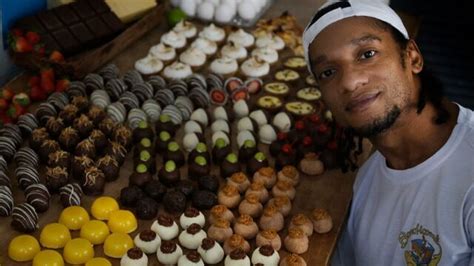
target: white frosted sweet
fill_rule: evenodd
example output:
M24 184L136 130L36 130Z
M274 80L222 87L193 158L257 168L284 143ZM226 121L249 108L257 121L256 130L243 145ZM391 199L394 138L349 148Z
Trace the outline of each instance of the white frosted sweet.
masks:
M197 133L187 133L183 138L183 147L187 152L191 152L197 145L199 143L199 139L196 134Z
M270 144L277 139L277 135L274 129L271 125L267 124L261 127L258 134L259 134L259 138L262 143L266 144Z
M247 51L242 45L233 43L234 42L229 42L228 44L224 45L221 49L221 54L223 57L227 57L232 58L237 60L246 58L248 53L247 52Z
M167 45L177 49L183 48L186 44L186 37L182 34L180 34L174 31L169 31L161 36L161 42Z
M272 123L279 131L284 132L289 132L291 127L291 119L287 113L283 112L280 112L274 116Z
M224 140L226 144L230 144L230 142L229 138L227 134L221 131L217 131L212 134L212 139L211 137L213 145L216 143L217 139L221 138L222 139Z
M157 256L158 260L161 264L168 265L176 265L179 259L183 254L182 248L178 245L176 245L176 249L173 253L165 254L162 252L160 248L158 248L157 252Z
M193 17L197 14L196 13L197 4L195 0L184 0L183 2L182 0L179 6L182 11L188 16L191 17Z
M207 237L207 235L205 231L201 229L200 231L195 234L191 234L184 230L180 233L179 237L179 241L182 246L188 249L193 249L193 250L197 249L200 245L203 239Z
M215 42L219 42L225 39L225 33L224 29L221 28L216 26L212 23L211 24L204 28L199 34L200 37L203 37Z
M148 264L148 257L145 255L138 259L131 259L126 252L122 257L120 261L120 265L123 266L147 266Z
M242 0L238 6L237 12L240 17L245 20L251 20L255 17L257 13L257 9L254 5L251 0Z
M203 20L211 21L214 16L215 10L215 5L207 1L205 1L198 5L197 10L197 17Z
M211 62L210 68L211 72L218 74L224 75L228 75L233 73L237 71L238 67L238 64L236 60L232 58L226 57L222 57L216 59Z
M211 124L211 131L213 132L222 131L227 133L230 134L230 129L229 125L226 120L220 119L216 120Z
M173 225L169 227L161 225L155 220L152 225L151 228L155 233L157 233L162 240L170 240L176 237L179 233L179 229L177 224L175 223L177 222L173 222Z
M190 66L181 62L176 61L170 65L169 65L163 70L163 74L166 78L173 79L183 79L189 77L193 73Z
M245 141L250 140L256 143L254 135L248 130L242 130L244 131L240 131L237 136L237 141L238 147L240 147L244 145Z
M182 20L176 24L172 30L183 35L187 38L192 38L197 35L197 30L196 26L192 23L188 21L184 20Z
M215 108L213 112L214 116L214 119L217 120L221 119L227 121L229 120L226 109L224 107L220 106L219 106Z
M278 266L279 260L280 262L280 257L277 251L276 252L275 250L271 256L265 256L260 253L260 247L256 249L255 249L253 253L252 254L251 261L253 265L260 263L267 266Z
M252 132L256 130L256 127L255 129L251 119L248 117L243 117L238 121L237 126L238 132L242 131L247 130Z
M216 264L222 261L224 257L224 251L223 249L218 242L214 241L214 246L211 248L207 250L203 249L201 245L199 247L197 251L201 256L203 260L206 264Z
M179 259L177 265L180 266L204 266L204 263L202 259L201 259L197 262L190 261L187 257L186 255L182 255Z
M285 44L283 40L277 35L270 33L268 33L257 38L256 42L256 46L259 47L268 47L277 50L282 50L285 46Z
M220 4L221 0L205 0L205 1L210 3L215 6L218 6Z
M236 13L236 7L225 4L220 4L216 9L214 17L216 22L222 23L226 23L230 22L235 15Z
M237 5L237 4L236 0L221 0L220 3L222 5L227 5L233 7L236 11Z
M258 126L260 127L270 122L267 120L267 116L265 114L262 110L253 110L249 115L249 117L253 119L253 120L257 122Z
M224 264L226 266L250 266L251 264L249 257L246 255L244 259L236 260L233 259L229 256L231 255L227 255L225 259Z
M181 62L191 66L191 67L195 67L203 65L206 61L206 55L204 52L197 48L190 47L182 53L181 54L179 58Z
M238 118L248 116L249 112L249 108L246 101L242 99L237 101L233 104L233 108L234 112Z
M152 46L149 51L149 54L163 61L168 61L173 60L176 56L176 49L171 46L166 45L162 43L159 43L159 44Z
M277 62L279 57L278 53L275 49L268 47L262 47L254 49L251 53L251 55L259 58L260 59L265 61L271 64Z
M217 52L217 44L214 42L205 38L197 38L191 45L192 48L196 48L202 51L207 55L211 55Z
M145 57L136 61L134 66L137 71L144 75L148 75L155 74L159 72L163 69L163 62L157 58L149 55Z
M251 46L254 44L255 40L254 36L251 34L242 29L238 29L238 30L233 32L229 34L228 39L229 42L233 42L233 43L241 45L246 48Z
M194 111L191 115L190 120L193 120L199 122L202 126L207 127L209 119L208 118L206 111L202 108L199 108L195 110Z
M193 120L190 120L185 123L184 130L185 134L194 133L203 133L202 128L197 122Z
M261 60L260 60L255 57L251 57L242 63L241 67L242 73L243 73L247 76L252 77L261 77L266 75L269 73L270 69L268 62Z
M137 234L134 239L134 242L137 247L141 249L144 253L149 254L157 253L156 252L161 243L161 239L158 234L157 234L155 239L151 241L145 241L140 238L140 234Z
M194 217L189 217L184 214L186 213L183 213L180 217L180 224L183 229L187 229L190 225L194 223L198 224L202 227L204 227L205 223L205 217L202 212L199 212L198 216Z

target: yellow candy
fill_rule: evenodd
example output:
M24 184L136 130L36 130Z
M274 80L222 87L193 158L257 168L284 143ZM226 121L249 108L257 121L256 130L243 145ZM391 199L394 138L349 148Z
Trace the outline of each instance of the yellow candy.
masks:
M59 248L63 248L66 244L71 238L70 232L66 226L62 224L58 223L52 223L45 226L42 230L40 236L40 242L43 247L55 249Z
M119 206L117 202L114 198L106 196L104 196L96 199L93 203L91 207L91 212L94 217L99 220L105 220L109 219L109 217L110 213L114 211L119 209Z
M80 232L80 237L89 240L92 244L96 245L101 244L105 241L106 237L110 234L109 231L107 224L102 221L96 220L91 220L83 225Z
M64 258L67 263L72 264L83 264L85 263L94 257L94 251L93 246L88 240L81 238L76 238L69 241L64 248L63 253Z
M11 240L8 249L8 254L11 259L15 261L21 262L28 261L32 260L37 253L40 252L40 246L37 240L33 236L29 235L20 235Z
M116 210L111 213L109 217L108 224L109 227L111 232L118 233L130 233L136 230L137 228L137 220L133 213L127 210Z
M64 265L64 261L60 253L56 251L52 250L43 250L36 254L36 255L33 260L32 266L62 266Z
M100 257L96 257L88 261L85 265L86 266L112 266L111 262L105 258Z
M89 215L85 209L79 206L71 206L66 208L60 213L59 223L63 224L68 228L71 230L79 230L85 223L89 221Z
M111 233L107 238L104 243L104 254L110 257L115 258L120 258L130 249L134 247L134 244L132 239L128 234L122 233Z

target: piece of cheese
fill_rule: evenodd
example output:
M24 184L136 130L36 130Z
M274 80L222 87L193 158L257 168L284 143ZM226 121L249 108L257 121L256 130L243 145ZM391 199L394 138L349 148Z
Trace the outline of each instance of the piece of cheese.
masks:
M48 9L50 9L61 5L68 4L74 2L74 0L48 0L47 3Z
M113 12L120 18L123 23L127 23L135 20L139 18L145 14L145 13L157 5L156 0L105 0Z

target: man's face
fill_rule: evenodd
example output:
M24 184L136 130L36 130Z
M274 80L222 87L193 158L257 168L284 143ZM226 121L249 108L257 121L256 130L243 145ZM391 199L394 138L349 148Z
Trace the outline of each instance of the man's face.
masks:
M389 31L377 26L372 18L364 17L352 17L334 23L326 28L319 34L310 47L310 58L313 72L320 86L324 101L339 123L344 126L354 128L359 134L367 136L374 136L391 127L396 121L401 112L416 102L416 88L412 70L408 62L404 65L400 49Z

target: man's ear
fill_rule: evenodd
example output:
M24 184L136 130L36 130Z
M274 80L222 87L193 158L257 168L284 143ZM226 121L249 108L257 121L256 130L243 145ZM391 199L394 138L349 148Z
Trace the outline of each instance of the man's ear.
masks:
M417 45L414 40L410 39L407 46L406 51L408 62L406 62L410 64L412 72L415 74L417 74L421 72L423 68L424 62L423 57Z

